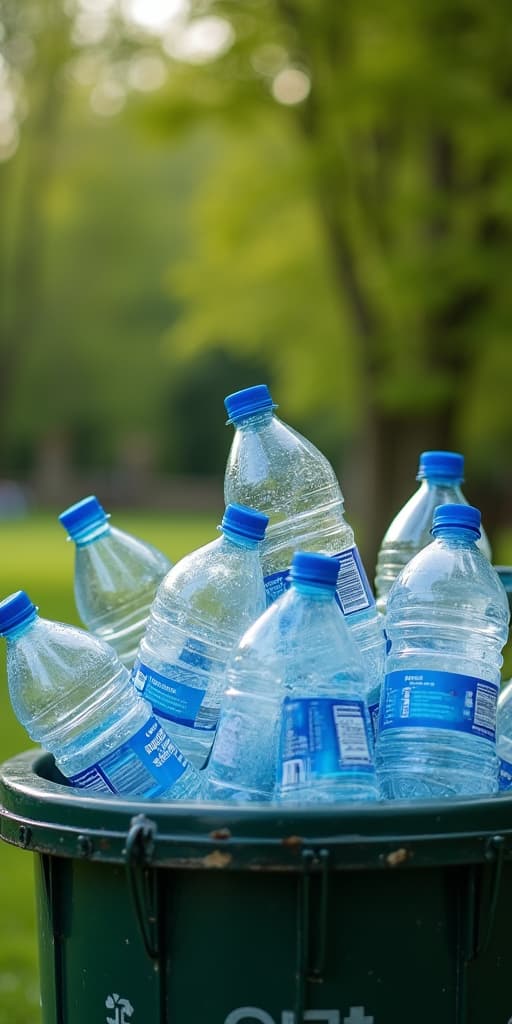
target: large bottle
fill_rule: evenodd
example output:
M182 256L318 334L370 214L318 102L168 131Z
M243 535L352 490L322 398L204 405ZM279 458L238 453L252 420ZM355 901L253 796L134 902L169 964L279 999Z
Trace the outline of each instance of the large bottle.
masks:
M498 779L500 790L508 790L512 788L512 680L509 680L501 689L498 700L497 721L497 750L499 762Z
M441 504L468 504L460 486L464 478L464 455L449 451L426 451L420 455L417 478L421 482L419 487L392 521L383 537L377 561L375 584L378 611L384 614L390 588L401 570L413 556L431 542L431 528L434 509ZM478 545L491 561L491 548L482 527Z
M324 553L337 558L339 563L338 600L364 658L368 689L382 680L385 649L384 635L371 589L355 543L353 531L344 518L344 499L333 468L325 457L313 444L277 418L267 385L258 385L226 396L225 404L230 420L236 429L225 471L225 500L246 503L266 513L270 520L261 555L268 601L273 601L285 591L293 554L297 549Z
M171 567L171 563L166 556L151 545L109 524L109 517L95 496L90 496L67 508L58 518L76 544L74 586L75 603L82 622L92 632L110 644L116 651L123 664L132 667L139 642L144 632L151 604L159 584Z
M0 602L0 634L7 640L7 674L10 697L14 713L31 738L52 753L60 770L73 786L91 793L113 794L162 799L194 799L199 793L200 775L187 761L152 714L150 706L134 690L128 669L122 665L112 647L85 630L40 618L33 603L24 591L18 591Z
M181 559L168 574L160 586L152 606L146 632L140 644L133 671L134 685L150 702L157 718L164 724L191 762L201 768L210 752L218 719L221 699L226 686L225 669L230 653L248 627L264 610L266 603L259 549L268 521L268 516L236 504L229 504L225 511L221 526L222 536Z
M499 761L499 790L512 789L512 679L505 679L502 683L498 699L497 722L497 749ZM512 566L502 566L494 566L506 591L509 607L512 612ZM506 650L510 654L510 643ZM510 671L510 663L507 670Z
M480 511L468 505L444 504L435 509L432 528L433 542L416 555L400 573L389 595L386 627L390 645L386 660L386 671L381 698L376 753L377 768L383 796L414 798L493 793L497 789L496 708L502 660L501 651L508 635L509 609L505 591L493 567L476 545L480 530Z
M374 799L377 794L370 723L365 696L365 674L361 655L335 602L337 567L334 559L317 553L297 552L292 559L290 589L283 593L245 634L228 667L228 688L224 697L218 731L206 771L206 783L202 792L206 798L240 803L276 799L283 802L328 802L351 799Z

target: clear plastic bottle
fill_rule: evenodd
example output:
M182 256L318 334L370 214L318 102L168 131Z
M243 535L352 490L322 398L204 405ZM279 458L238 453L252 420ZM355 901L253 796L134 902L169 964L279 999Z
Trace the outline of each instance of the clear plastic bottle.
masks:
M500 790L507 790L512 788L512 679L501 688L498 700L497 721L497 750L499 762L498 779Z
M468 505L446 504L436 508L433 518L433 542L416 555L400 573L389 595L386 627L390 644L381 699L376 754L377 769L383 796L416 798L493 793L497 788L496 709L502 659L501 652L508 633L509 609L505 591L493 567L476 545L480 524L480 511Z
M159 584L171 567L169 559L152 545L110 525L108 516L96 497L91 495L66 509L58 518L76 545L74 585L75 603L82 622L87 628L114 648L124 665L132 667L139 642L144 633L150 607Z
M14 713L31 738L52 753L61 772L74 786L90 793L113 794L159 799L194 799L200 792L200 775L186 760L151 713L151 707L134 691L128 669L122 665L113 649L92 634L76 627L40 618L37 609L24 591L18 591L0 602L0 634L7 640L7 674L10 697Z
M168 574L160 586L152 606L146 632L140 644L133 671L134 685L150 702L156 716L166 727L190 761L198 767L202 767L210 751L217 724L221 699L226 686L225 669L229 656L245 631L265 608L266 600L259 554L259 544L264 535L268 520L267 516L236 504L226 507L221 527L222 536L181 559Z
M512 788L512 679L503 681L498 699L497 726L497 749L499 761L499 789L504 790ZM512 566L494 566L507 594L509 606L512 612ZM510 653L510 644L505 650ZM510 664L510 655L508 660Z
M344 499L333 468L323 454L309 441L278 419L274 412L275 407L267 385L258 385L226 396L225 405L235 432L225 471L225 501L240 501L266 513L270 520L261 555L268 602L273 601L285 591L293 554L297 549L337 556L339 563L338 600L364 658L368 689L382 680L385 650L384 634L373 596L354 538L353 530L344 518Z
M441 504L469 504L460 488L464 478L464 455L449 451L425 451L420 455L417 478L421 482L419 487L392 521L383 538L377 560L375 587L378 611L385 615L388 593L398 574L411 558L431 542L431 528L434 509ZM482 528L478 546L491 561L491 547Z
M322 554L299 552L292 557L291 586L245 634L228 667L228 688L224 697L218 731L206 773L206 783L202 793L206 798L240 803L275 799L281 802L329 802L354 799L376 799L377 793L370 722L365 696L365 676L362 657L335 602L337 567L333 559Z

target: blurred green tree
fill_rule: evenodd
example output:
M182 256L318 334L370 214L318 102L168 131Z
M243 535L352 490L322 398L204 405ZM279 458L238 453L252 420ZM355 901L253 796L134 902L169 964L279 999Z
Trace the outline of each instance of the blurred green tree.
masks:
M509 399L512 384L511 303L506 271L511 253L512 194L509 185L512 157L509 9L504 0L438 0L428 3L311 4L308 0L219 0L142 4L136 0L0 0L2 79L9 87L0 114L0 196L2 311L0 342L3 452L28 448L36 431L66 428L83 465L114 457L120 440L133 428L158 436L162 422L187 413L186 389L229 374L244 383L268 365L283 415L312 436L340 468L351 516L366 532L366 551L372 555L386 522L411 490L418 451L426 447L462 447L468 456L469 496L483 504L491 533L510 496L504 476L512 433ZM9 161L8 102L17 105L22 144ZM171 446L162 461L176 468Z
M485 484L487 518L494 521L506 489L503 477L512 430L509 407L512 388L511 295L506 272L512 253L512 122L509 9L504 0L488 5L478 0L436 0L432 3L311 4L306 0L263 0L237 5L219 0L208 5L208 15L228 20L233 29L233 43L218 61L181 71L178 87L160 103L160 122L168 132L196 117L221 118L227 140L192 210L194 246L171 280L185 304L173 341L193 353L223 337L235 349L264 350L274 367L276 382L287 409L328 416L340 439L351 440L355 470L346 469L350 499L367 531L367 549L373 553L382 528L412 487L418 451L426 447L464 447L471 476Z

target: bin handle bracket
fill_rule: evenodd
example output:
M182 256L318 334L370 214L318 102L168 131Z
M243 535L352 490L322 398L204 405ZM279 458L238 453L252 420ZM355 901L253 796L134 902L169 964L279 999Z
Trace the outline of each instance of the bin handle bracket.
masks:
M476 957L487 949L491 936L495 918L500 888L504 860L506 849L506 841L504 835L495 835L488 838L485 856L487 861L491 864L491 874L488 897L486 902L485 915L480 921L474 955Z
M304 1016L306 982L322 982L325 969L327 938L326 938L328 903L329 863L329 851L323 848L317 852L311 849L305 849L302 853L302 871L299 877L297 911L297 956L294 1019L298 1022L302 1021ZM316 930L316 954L315 961L311 963L311 917L314 901L317 925ZM312 872L320 873L320 890L318 900L313 901L311 885Z
M136 815L131 821L124 850L128 884L136 916L146 952L151 959L159 959L158 931L158 902L155 870L151 866L157 827L155 822L143 815Z

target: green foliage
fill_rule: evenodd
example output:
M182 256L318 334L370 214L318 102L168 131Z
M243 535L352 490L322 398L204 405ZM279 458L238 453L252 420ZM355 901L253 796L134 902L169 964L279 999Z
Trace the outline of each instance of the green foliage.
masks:
M477 0L417 6L403 3L315 7L302 0L268 1L253 5L212 4L211 9L233 21L237 41L218 69L206 68L205 79L231 83L228 126L235 125L207 185L195 202L197 251L173 274L174 289L185 301L185 311L173 336L191 352L216 340L222 321L229 345L242 339L247 347L267 350L291 407L336 405L339 430L355 429L362 404L400 413L404 419L446 411L450 424L448 442L468 443L481 436L483 445L508 443L511 429L506 400L512 384L511 360L500 354L501 387L488 389L495 349L501 353L511 318L505 268L511 256L511 195L509 185L512 151L507 4L485 5ZM303 103L279 109L270 92L280 60L283 65L304 67L311 77L311 93ZM231 114L242 109L248 114L246 132ZM464 406L477 411L470 425ZM267 70L260 48L267 47ZM491 365L482 368L489 349Z
M283 407L299 428L307 424L337 464L349 454L364 480L358 511L375 543L378 509L381 529L394 511L420 447L460 447L468 452L476 480L498 486L512 434L508 403L512 380L509 338L512 310L506 270L512 255L512 150L508 7L506 0L435 0L431 4L375 3L313 4L306 0L195 1L190 6L187 25L174 24L161 37L129 22L114 3L95 42L81 35L82 0L3 0L0 8L6 64L23 81L28 117L20 110L21 146L10 162L0 164L3 310L0 326L2 466L27 466L39 438L64 435L78 466L114 465L132 435L146 440L167 470L219 468L225 451L225 433L208 428L221 391L268 376ZM206 15L231 24L233 41L216 57L179 56L178 33L200 24ZM149 59L164 67L165 84L153 93L140 86L136 63ZM211 376L212 397L190 416L189 392Z

